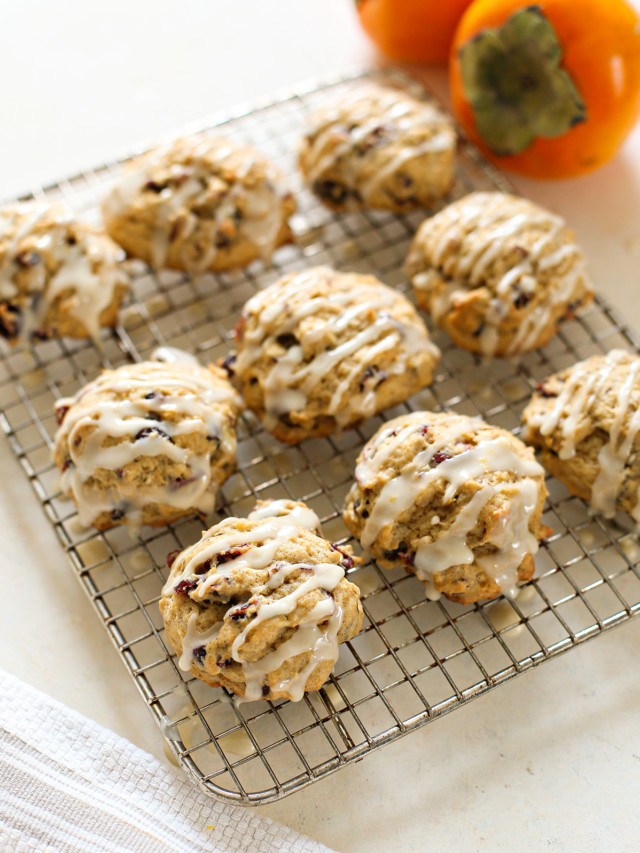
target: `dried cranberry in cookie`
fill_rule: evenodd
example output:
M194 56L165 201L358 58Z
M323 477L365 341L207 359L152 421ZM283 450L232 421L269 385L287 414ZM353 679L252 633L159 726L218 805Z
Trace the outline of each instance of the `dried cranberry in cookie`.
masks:
M266 428L283 441L294 444L308 437L325 435L356 426L365 418L404 401L431 381L440 353L430 340L423 322L408 299L371 276L334 271L324 266L285 276L246 302L236 332L237 354L232 366L226 361L234 383L243 395L247 406L255 412Z
M275 248L291 239L288 218L295 210L295 202L278 169L258 152L236 142L205 133L182 138L148 152L129 163L122 177L103 201L102 211L108 233L131 255L142 259L157 269L165 267L197 273L243 267L258 258L269 259Z
M464 604L514 593L518 582L531 579L539 540L549 533L540 521L546 493L543 468L535 461L532 450L509 432L487 424L479 418L416 411L385 423L363 448L357 460L355 482L347 496L344 516L345 524L383 567L403 566L414 573L425 583L428 597L441 595Z
M525 199L497 192L474 192L456 201L423 223L414 237L407 263L418 305L431 314L436 323L448 332L458 346L487 356L513 356L544 346L556 332L559 324L592 300L593 294L584 256L562 218Z
M310 117L299 155L300 168L313 191L331 208L341 211L359 207L384 208L400 212L421 206L430 206L444 196L452 186L454 176L456 135L451 122L437 108L398 89L368 83L344 93L319 109Z
M590 502L592 508L607 517L613 516L616 511L626 511L640 523L640 356L620 350L613 350L606 355L597 355L549 377L541 384L523 413L524 440L539 448L543 465L575 494Z
M183 360L167 363L151 361L107 370L71 398L59 401L60 423L54 442L54 459L61 472L61 490L75 501L82 523L102 529L125 523L135 529L144 524L162 526L194 512L207 514L213 511L217 488L227 479L234 467L236 443L235 422L241 407L240 400L222 371L214 367L208 369Z
M65 205L46 206L34 203L0 207L0 335L13 343L24 337L39 339L66 336L75 338L98 337L101 328L115 326L119 307L129 288L129 279L121 264L125 253L104 232L74 218Z
M228 518L203 533L201 540L175 557L159 603L168 639L179 656L179 666L212 686L223 686L246 701L287 698L298 702L306 692L318 690L326 681L338 657L338 646L359 632L363 617L358 588L345 579L345 569L354 563L347 546L337 549L319 535L319 518L305 504L282 500L261 502L246 519Z

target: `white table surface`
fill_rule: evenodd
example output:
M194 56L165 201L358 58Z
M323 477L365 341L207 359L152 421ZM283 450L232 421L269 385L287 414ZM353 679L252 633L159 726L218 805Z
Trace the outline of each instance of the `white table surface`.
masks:
M341 851L556 851L639 851L636 790L640 758L640 679L635 662L640 640L639 619L501 687L469 705L299 793L258 810ZM107 4L26 0L3 7L0 40L1 116L0 197L5 198L125 152L139 141L151 140L200 117L306 79L375 61L375 55L358 28L350 0L324 0L320 4L295 0L190 0L181 4L164 0L112 0ZM5 441L0 441L0 538L3 543L0 607L0 665L163 758L160 734L90 606ZM614 161L590 177L552 184L515 180L522 193L566 215L584 244L598 285L635 328L640 330L640 133L637 129ZM445 74L431 71L427 77L440 92L445 90Z

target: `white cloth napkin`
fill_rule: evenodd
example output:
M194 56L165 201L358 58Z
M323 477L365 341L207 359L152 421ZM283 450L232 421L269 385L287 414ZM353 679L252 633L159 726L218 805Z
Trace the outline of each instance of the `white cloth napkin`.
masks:
M246 853L318 853L329 849L248 809L216 801L202 792L180 771L171 769L118 735L0 670L0 850L6 853L41 851L132 853L203 853L235 851Z

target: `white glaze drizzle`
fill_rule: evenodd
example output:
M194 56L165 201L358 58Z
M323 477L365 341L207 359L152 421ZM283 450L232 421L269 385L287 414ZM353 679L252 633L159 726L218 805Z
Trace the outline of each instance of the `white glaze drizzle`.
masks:
M341 160L341 169L349 186L356 186L364 202L369 202L380 185L411 159L449 150L455 146L455 135L446 117L432 105L415 100L396 90L377 87L361 87L342 95L336 102L324 107L315 120L320 122L320 128L311 130L315 138L306 157L308 168L308 180L312 184ZM432 130L432 135L418 144L404 146L365 181L362 175L363 167L367 160L367 156L351 157L347 156L379 126L385 126L384 146L388 146L403 135L425 128ZM331 147L336 136L340 137L340 143Z
M299 625L295 633L274 651L264 658L252 663L246 662L242 664L246 680L245 695L242 701L251 701L261 698L261 686L266 675L279 667L286 659L311 651L309 662L299 673L279 681L271 687L273 692L286 692L292 701L299 701L303 697L307 680L319 664L329 659L334 666L339 654L337 635L342 621L342 610L333 600L328 599L317 604ZM319 626L320 621L326 621L327 625L323 630Z
M245 681L244 701L252 701L262 698L262 689L268 675L281 667L287 659L310 652L310 660L301 671L272 686L272 691L285 692L293 702L301 699L309 676L319 664L326 660L336 662L338 654L338 633L342 619L342 611L330 595L316 603L304 617L290 637L261 659L252 662L242 659L242 647L256 626L269 619L294 612L302 595L320 588L329 593L344 579L344 569L339 563L278 564L265 583L257 583L250 591L249 598L256 608L255 614L234 640L231 653L234 660L241 665ZM274 560L278 549L298 535L301 527L314 531L319 528L319 518L308 507L285 501L272 501L254 510L247 519L260 522L252 529L241 531L234 529L238 519L229 518L215 529L224 534L213 537L207 547L191 546L178 559L163 590L163 595L168 595L183 580L194 575L197 568L218 555L249 544L249 548L233 559L224 561L219 572L212 572L198 587L197 600L206 599L209 590L220 578L249 570L267 569ZM190 632L192 615L188 625L179 665L188 670L193 661L193 649L205 644L202 634ZM264 596L279 588L291 574L301 569L305 572L303 580L289 593L272 601L264 600ZM237 605L228 609L225 619L231 619ZM283 514L270 516L270 512Z
M272 425L279 415L304 408L310 395L328 373L336 376L345 360L356 360L338 383L326 410L342 426L376 411L375 389L365 387L360 393L348 395L349 388L356 377L381 354L396 346L401 347L391 372L400 375L405 372L411 358L421 353L431 353L435 361L439 354L422 323L401 323L389 314L397 300L397 294L385 287L368 283L355 283L349 289L331 288L326 296L312 296L323 275L329 279L335 273L327 268L313 268L297 275L285 284L260 292L245 305L245 314L257 320L255 329L246 331L237 357L237 369L240 374L249 368L281 335L292 332L299 336L300 344L291 347L275 362L262 383L267 426ZM376 317L372 323L340 343L339 337L354 320L371 312ZM312 345L325 337L338 342L304 363L303 344ZM308 330L303 329L303 320L315 316L318 321ZM318 313L328 311L328 316L320 318Z
M306 506L296 505L282 515L271 515L267 506L261 507L250 514L248 520L261 522L257 527L241 532L235 528L238 519L233 518L227 519L215 527L218 532L222 531L225 535L213 537L205 549L192 546L183 552L179 561L182 568L179 572L173 570L162 591L163 596L169 594L176 584L194 575L197 567L208 561L216 558L218 554L230 551L242 544L248 544L253 546L235 559L226 561L220 572L211 574L199 585L198 598L206 598L209 589L230 570L234 570L240 567L256 570L265 569L273 562L275 553L282 544L295 538L299 529L303 528L313 531L319 530L320 522L316 514ZM282 508L276 505L273 509L274 514L280 512ZM259 547L254 547L253 543L264 540ZM202 539L209 538L205 532Z
M192 157L189 165L174 161L168 170L183 178L182 183L162 189L151 244L151 265L158 270L165 265L170 248L170 237L175 217L182 208L186 208L202 193L213 175L224 172L233 162L234 180L212 214L213 221L219 225L230 218L234 220L238 202L242 200L242 219L235 223L239 240L247 239L257 246L261 257L266 260L272 255L284 220L282 205L283 198L288 192L277 169L251 149L226 140L205 134L191 142L194 149L184 152ZM115 218L126 213L152 177L154 169L174 156L182 156L179 150L174 153L170 145L157 148L134 163L104 201L104 210L107 218ZM265 179L253 186L243 186L242 181L258 161L265 166ZM218 250L213 240L198 262L196 272L208 270L218 254ZM186 220L182 224L181 236L185 241L197 228L197 216L187 210ZM238 153L241 149L245 160L239 166ZM205 156L212 163L204 163Z
M286 516L299 527L301 527L317 533L321 528L320 520L315 512L305 505L297 503L284 499L266 501L256 507L248 516L248 520L261 520L267 518L279 517Z
M442 498L445 505L451 504L464 484L491 473L505 471L520 477L520 481L483 485L458 513L456 519L446 531L418 542L414 561L417 576L429 582L435 572L443 572L454 566L475 563L483 568L499 585L505 594L511 594L516 587L517 569L526 554L534 555L538 549L537 538L529 531L529 521L537 503L539 484L532 478L544 476L544 471L538 463L518 456L504 437L479 442L474 446L430 468L431 459L439 451L483 425L481 419L461 418L444 430L439 439L420 452L382 487L359 538L364 547L370 547L386 527L392 524L415 504L423 493L441 479L449 481ZM400 429L392 422L368 445L356 470L356 479L362 489L373 486L391 457L415 433L421 431L425 422L423 413L418 412L402 419L404 424ZM476 557L467 543L467 536L473 530L484 507L496 494L508 492L508 511L488 541L497 549L492 554Z
M575 456L576 438L589 414L591 408L615 367L626 354L621 350L612 350L603 360L599 369L594 369L592 364L587 361L576 364L571 371L560 393L555 400L550 410L532 414L529 420L530 425L537 427L543 436L549 436L555 429L560 428L561 437L558 453L559 459L566 460Z
M190 353L175 347L165 346L161 346L152 351L150 361L172 364L179 362L193 365L200 366L198 359Z
M611 427L608 443L601 448L598 457L600 467L591 492L591 503L594 509L601 512L607 517L615 515L617 498L624 479L625 467L635 440L640 430L640 418L639 395L635 393L635 401L631 395L640 387L637 376L640 369L640 360L636 360L629 366L629 371L619 391L613 423ZM639 520L638 515L640 507L636 498L636 504L632 510L633 517ZM620 442L620 434L626 420L626 436Z
M510 354L532 348L547 323L556 305L570 302L590 289L590 282L583 253L573 241L551 251L547 251L567 226L563 219L523 199L507 196L504 202L499 193L472 193L454 205L455 217L433 245L430 261L450 280L433 300L432 310L436 320L441 319L457 301L467 295L470 288L481 284L494 261L511 249L519 235L530 229L537 229L542 232L520 263L511 266L502 276L496 286L496 294L484 318L484 327L480 334L481 351L486 355L494 354L499 340L498 327L509 309L514 289L529 295L535 295L538 273L559 268L568 260L572 261L569 268L556 276L556 285L543 302L536 305L525 316L509 347ZM440 277L436 269L416 274L412 282L417 290L428 291ZM473 240L474 251L464 251L465 239ZM445 210L438 216L450 218L452 212ZM424 226L429 230L433 225L432 221ZM485 232L479 240L480 231Z
M169 365L157 362L148 362L143 365L129 365L104 373L73 397L58 401L56 409L68 408L55 438L56 448L63 447L68 453L71 463L61 475L61 488L64 493L74 497L82 523L89 525L104 511L120 509L125 500L127 522L134 527L139 527L142 508L151 502L185 510L193 509L210 514L215 503L215 487L209 453L198 455L187 449L179 447L170 440L176 436L202 432L219 440L224 451L233 452L230 434L219 406L234 402L239 409L240 401L230 385L216 384L204 369L193 367L186 362ZM173 461L188 465L192 476L182 484L152 484L124 494L118 488L103 492L92 485L91 480L100 469L121 469L140 457L166 456ZM88 425L95 427L80 453L75 449L75 440L81 430ZM150 399L118 399L117 394L126 394L134 390L154 394ZM90 393L110 392L109 398L97 400L89 407L83 402ZM179 414L179 420L157 420L164 413ZM106 439L128 439L105 447ZM145 429L149 434L136 438Z
M178 662L180 668L184 671L189 671L193 661L193 656L194 650L206 645L217 638L223 623L218 621L208 629L204 631L198 631L195 624L197 620L198 614L193 612L189 617L186 632L182 640L182 652Z
M0 240L12 232L0 270L0 299L17 299L23 315L22 335L41 329L47 313L54 300L65 291L73 291L73 297L66 300L66 310L83 325L90 337L97 339L100 331L100 316L113 300L117 287L127 288L130 281L121 264L125 253L105 235L79 230L74 234L75 243L67 243L68 227L72 220L72 214L64 205L48 206L26 204L0 210ZM43 257L29 268L29 291L22 299L14 279L20 267L17 259L21 242L32 234L43 231L35 243L34 253L46 253L58 266L56 274L48 275Z
M576 444L584 435L583 428L595 403L602 397L614 371L627 356L624 350L611 350L596 370L589 360L577 364L573 367L552 407L546 412L532 413L528 418L528 428L537 427L542 436L548 436L558 428L561 437L558 455L561 460L571 459L576 454ZM626 464L640 429L640 360L634 360L629 364L627 373L620 387L615 405L608 441L600 450L598 456L598 471L591 490L591 504L594 509L609 518L615 514L618 495L624 479ZM631 513L636 520L640 521L640 494ZM626 425L626 436L620 441L621 432Z

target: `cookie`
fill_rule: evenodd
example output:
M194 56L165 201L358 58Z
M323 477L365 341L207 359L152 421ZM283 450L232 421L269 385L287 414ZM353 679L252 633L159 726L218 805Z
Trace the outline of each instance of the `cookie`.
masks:
M533 451L509 432L474 418L447 413L415 412L385 423L363 448L357 460L355 482L347 496L344 517L345 524L383 568L405 567L424 582L428 597L444 596L463 605L502 594L514 596L518 582L531 579L539 540L551 532L540 523L546 493L543 468L535 461Z
M242 268L258 258L268 260L276 247L292 239L288 218L295 210L295 202L276 167L250 147L207 133L182 138L144 154L131 162L122 177L103 202L102 211L107 231L130 255L142 259L156 269L167 267L192 273Z
M292 444L313 436L322 436L357 426L363 419L404 401L431 381L440 353L430 340L424 324L406 298L371 276L334 271L324 266L285 276L246 302L235 335L238 354L225 362L248 407L255 412L266 428L282 441Z
M54 460L61 472L61 490L76 503L81 523L103 530L118 524L127 524L137 530L143 525L162 526L195 512L207 515L213 511L217 488L225 481L234 468L236 443L235 422L241 407L239 398L219 367L205 368L188 361L152 362L125 365L113 370L106 370L73 397L59 400L56 406L59 427L54 440Z
M431 314L435 322L447 332L458 346L486 356L514 356L546 345L562 321L573 316L576 310L590 302L593 294L584 256L562 218L525 199L497 192L474 192L456 201L423 223L414 237L407 263L418 305Z
M522 415L524 440L539 448L543 465L576 495L590 502L592 508L606 517L612 517L617 510L629 513L640 523L640 356L620 350L613 350L606 355L593 356L545 379L539 386Z
M342 211L360 207L388 209L397 212L431 206L450 190L454 179L456 135L450 120L437 108L398 89L371 84L353 89L318 110L310 117L307 131L302 141L299 156L300 167L311 189L332 209Z
M75 219L63 204L44 206L33 203L7 206L0 209L0 335L13 344L24 338L44 339L52 337L97 338L101 328L115 326L119 307L129 289L129 278L121 264L125 253L102 231Z
M264 698L300 700L305 692L317 691L326 682L338 657L338 645L354 636L360 630L363 614L357 587L345 579L345 570L354 564L348 548L334 546L318 535L319 521L314 512L300 502L276 501L260 503L247 519L229 518L204 532L199 542L176 555L170 555L171 571L159 602L167 637L179 657L179 667L212 686L222 686L248 701Z

